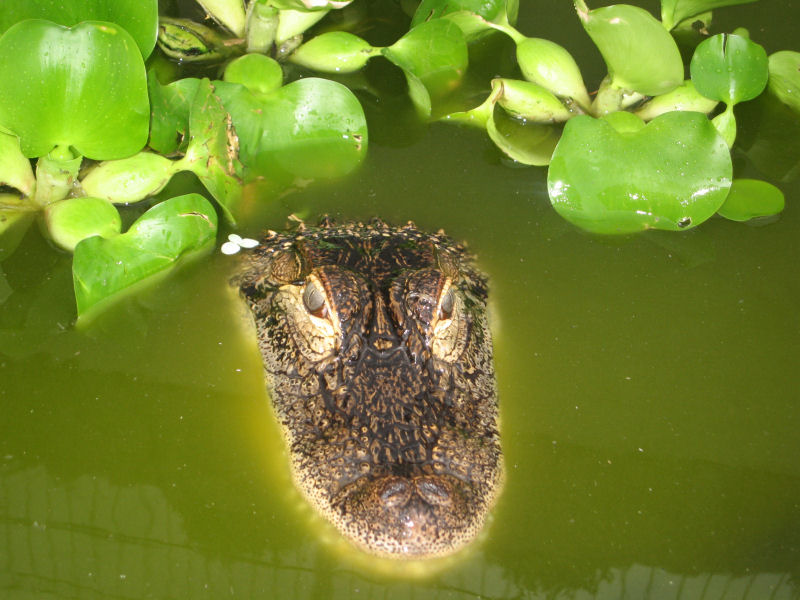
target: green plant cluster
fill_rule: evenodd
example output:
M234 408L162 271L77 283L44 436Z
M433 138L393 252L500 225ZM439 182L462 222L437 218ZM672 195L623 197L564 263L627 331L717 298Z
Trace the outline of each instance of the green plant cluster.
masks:
M765 87L792 110L800 112L800 52L784 51L769 55L742 30L708 37L695 47L687 70L675 37L711 20L711 9L756 0L661 0L661 21L643 9L626 4L590 9L583 0L574 0L576 16L604 58L609 72L593 95L588 92L579 67L566 48L548 40L524 35L514 27L519 0L422 0L414 10L407 33L388 46L374 46L345 27L323 26L325 15L348 7L352 0L197 0L218 26L158 15L157 0L4 0L0 13L0 172L0 235L6 252L34 218L57 246L74 253L73 272L78 313L83 315L190 256L210 250L217 238L217 212L232 225L249 210L242 186L255 180L276 194L311 181L337 178L352 172L363 161L368 143L365 113L352 91L333 78L362 70L373 57L381 56L402 71L418 118L482 127L500 150L519 163L548 167L548 191L554 208L567 220L593 233L629 233L649 228L681 230L696 226L716 213L737 221L782 211L783 194L767 182L734 179L730 150L738 134L733 107L761 95ZM478 107L454 112L443 108L468 72L471 43L498 31L514 40L519 74L487 81L488 97ZM223 64L222 78L174 78L164 66L164 55L181 63ZM197 193L168 199L158 195L178 172L193 172L217 206ZM123 233L118 207L143 201L153 205ZM323 75L283 82L289 64Z

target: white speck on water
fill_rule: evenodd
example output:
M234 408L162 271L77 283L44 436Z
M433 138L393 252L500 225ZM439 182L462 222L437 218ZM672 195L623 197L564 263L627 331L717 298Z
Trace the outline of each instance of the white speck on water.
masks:
M239 252L241 248L237 243L230 241L223 243L220 249L223 254L227 255L231 255L235 254Z

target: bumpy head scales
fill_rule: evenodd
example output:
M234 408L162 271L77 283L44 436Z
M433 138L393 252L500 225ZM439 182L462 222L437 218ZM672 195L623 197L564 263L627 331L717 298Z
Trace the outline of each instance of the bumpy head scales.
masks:
M253 314L272 400L288 444L294 480L311 504L357 546L376 554L402 558L418 558L448 554L467 544L481 529L502 484L502 467L491 340L486 320L486 282L461 247L442 234L426 234L411 224L397 229L379 221L337 225L325 219L319 227L303 227L282 235L272 231L248 257L235 281Z

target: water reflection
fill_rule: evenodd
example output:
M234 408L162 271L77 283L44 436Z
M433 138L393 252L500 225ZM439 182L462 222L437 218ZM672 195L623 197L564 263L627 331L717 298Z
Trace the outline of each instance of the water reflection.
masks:
M246 552L218 555L192 540L185 520L159 488L151 485L117 486L103 478L86 475L67 482L51 475L44 466L6 472L0 478L0 583L10 598L52 595L65 598L259 598L428 598L432 599L517 598L583 599L596 598L651 598L773 600L796 598L798 590L788 574L764 572L747 574L713 573L678 574L659 567L638 564L599 571L585 587L524 585L502 566L477 560L474 568L457 570L430 584L377 580L367 572L334 566L326 552L311 544L275 552L267 548L253 555Z

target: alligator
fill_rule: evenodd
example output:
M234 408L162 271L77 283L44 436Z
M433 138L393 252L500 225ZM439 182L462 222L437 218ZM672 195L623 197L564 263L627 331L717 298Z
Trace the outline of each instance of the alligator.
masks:
M448 555L464 547L480 533L501 489L504 471L500 441L492 343L487 321L487 278L476 269L467 250L441 232L432 234L421 231L412 223L396 228L381 221L336 223L326 218L316 227L300 224L285 233L269 231L257 247L247 253L234 280L252 316L265 369L267 387L287 445L294 483L313 507L357 547L374 554L403 560Z

